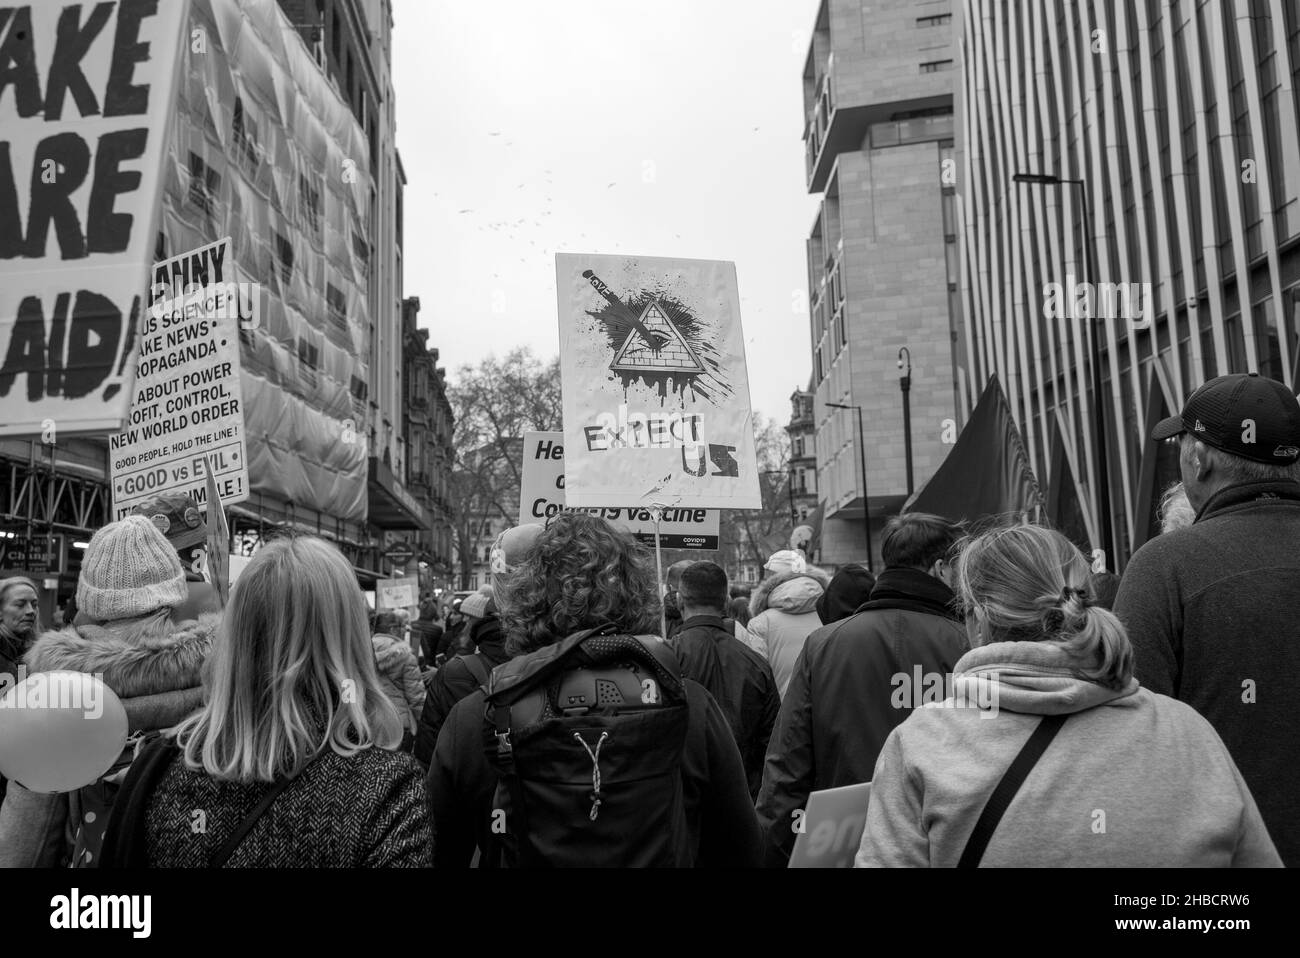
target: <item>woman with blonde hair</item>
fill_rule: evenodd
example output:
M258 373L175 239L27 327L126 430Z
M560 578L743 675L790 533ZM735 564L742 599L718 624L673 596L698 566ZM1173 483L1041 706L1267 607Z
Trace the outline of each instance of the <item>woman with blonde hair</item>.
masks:
M967 542L958 562L958 586L972 649L956 663L951 696L939 707L919 708L888 737L875 768L866 827L856 862L858 866L1280 866L1280 860L1249 791L1221 740L1208 722L1187 705L1141 688L1133 676L1133 652L1123 626L1112 613L1095 605L1088 589L1090 566L1076 547L1057 531L1022 524L989 532Z
M270 542L253 558L236 583L205 675L206 699L203 708L177 728L173 745L139 757L123 790L130 794L120 821L110 822L104 853L106 865L166 867L367 867L431 865L432 852L422 771L409 756L390 751L402 741L402 721L380 685L371 643L366 603L348 562L332 545L311 536ZM204 829L193 829L195 810L202 810Z

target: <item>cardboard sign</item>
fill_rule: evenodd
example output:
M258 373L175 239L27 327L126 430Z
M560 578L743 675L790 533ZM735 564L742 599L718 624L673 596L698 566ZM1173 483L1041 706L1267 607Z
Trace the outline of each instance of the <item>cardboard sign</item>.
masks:
M809 797L807 810L802 822L803 829L797 836L789 864L789 868L852 868L865 828L871 782L859 784L812 792Z
M116 520L142 502L164 492L184 492L201 505L207 503L206 463L212 463L216 489L222 506L243 501L250 495L242 403L238 306L229 298L236 295L228 238L162 262L154 267L154 292L158 294L142 323L133 398L126 428L110 438L110 480Z
M418 595L419 585L417 576L394 579L378 580L376 584L376 608L381 609L410 608L418 605Z
M647 507L569 507L566 503L563 432L525 432L523 466L521 482L520 525L545 523L546 519L563 511L583 511L599 516L628 529L640 542L654 544L654 522ZM680 507L669 507L660 524L660 543L663 548L714 550L719 548L720 515L718 510Z
M557 286L565 445L569 458L566 494L570 505L585 507L670 506L749 509L761 507L753 425L734 263L715 261L596 255L557 254Z
M120 430L131 400L137 327L144 314L148 272L158 232L161 168L167 145L188 3L183 0L155 3L110 0L96 3L43 2L0 6L0 400L0 436L52 436Z

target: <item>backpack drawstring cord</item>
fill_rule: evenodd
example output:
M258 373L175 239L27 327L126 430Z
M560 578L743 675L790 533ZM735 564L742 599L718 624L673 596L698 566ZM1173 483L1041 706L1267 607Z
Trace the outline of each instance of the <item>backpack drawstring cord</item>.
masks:
M589 819L593 821L597 820L599 807L602 803L601 792L601 776L598 762L601 748L608 736L608 731L603 731L594 750L586 743L578 732L574 732L573 736L583 747L587 752L593 763L592 779L593 783L593 790L591 794L592 802L592 807L589 814Z

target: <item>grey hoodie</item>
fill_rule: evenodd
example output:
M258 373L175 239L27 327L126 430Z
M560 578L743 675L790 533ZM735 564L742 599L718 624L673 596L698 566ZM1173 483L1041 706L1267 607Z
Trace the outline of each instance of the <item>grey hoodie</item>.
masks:
M949 705L966 700L970 707L921 707L889 735L875 768L866 825L856 866L955 866L992 791L1043 715L1064 714L1070 716L1024 782L992 836L982 866L1187 867L1282 866L1247 786L1213 727L1188 705L1141 688L1135 680L1119 692L1075 676L1067 652L1048 642L1002 642L971 650L957 664ZM987 705L990 691L996 694L996 709L974 708L981 695ZM976 676L994 685L977 694Z

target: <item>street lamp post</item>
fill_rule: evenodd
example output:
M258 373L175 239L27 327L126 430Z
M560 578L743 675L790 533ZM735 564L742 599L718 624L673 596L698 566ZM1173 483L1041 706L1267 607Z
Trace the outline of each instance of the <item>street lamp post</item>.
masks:
M914 483L912 445L910 422L910 398L911 372L910 351L906 345L899 349L898 358L898 368L905 371L900 378L900 387L903 405L907 492L908 496L912 495Z
M873 553L871 537L866 463L863 424L862 419L863 411L861 406L835 403L825 403L828 408L851 409L857 413L858 432L859 440L858 445L862 477L862 490L864 514L864 523L867 555L866 559L868 570L874 572L872 555Z
M1112 516L1109 485L1109 477L1100 353L1100 337L1097 330L1096 317L1088 316L1088 329L1093 405L1093 426L1098 459L1097 480L1101 543L1107 565L1113 568L1115 563ZM1089 226L1089 208L1086 182L1081 179L1065 179L1051 174L1017 173L1013 175L1013 182L1033 185L1054 186L1069 185L1078 189L1080 197L1087 282L1094 285L1097 278L1096 254Z

